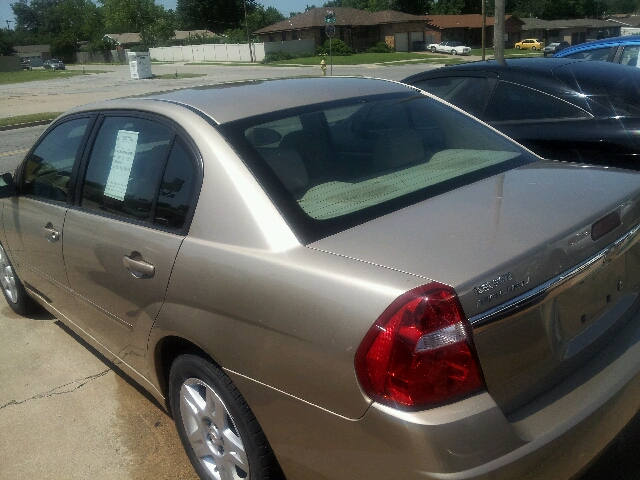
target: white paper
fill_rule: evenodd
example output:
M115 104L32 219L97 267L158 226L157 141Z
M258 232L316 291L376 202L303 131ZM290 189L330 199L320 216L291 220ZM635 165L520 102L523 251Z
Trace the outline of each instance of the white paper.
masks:
M138 136L138 132L119 130L117 136L111 168L103 195L122 201L124 200L131 170L136 151Z

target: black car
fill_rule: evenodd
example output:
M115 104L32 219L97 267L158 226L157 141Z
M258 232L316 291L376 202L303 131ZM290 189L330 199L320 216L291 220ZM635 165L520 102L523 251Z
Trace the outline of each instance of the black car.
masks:
M494 61L474 62L435 69L408 77L402 82L418 87L447 101L488 123L545 158L615 166L640 170L640 70L610 63L556 58L523 58L506 60L503 64Z
M544 56L546 57L550 55L554 55L554 54L559 52L564 49L571 47L569 43L565 41L561 41L559 42L555 42L551 43L542 49Z

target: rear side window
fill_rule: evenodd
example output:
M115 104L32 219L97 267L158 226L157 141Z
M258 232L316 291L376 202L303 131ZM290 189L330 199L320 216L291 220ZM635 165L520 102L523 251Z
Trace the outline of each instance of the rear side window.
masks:
M608 57L611 52L612 47L606 47L602 48L596 49L571 54L566 56L566 58L581 59L595 61L606 61Z
M81 194L81 205L83 209L107 214L145 223L153 223L159 226L174 229L182 228L191 209L189 203L197 172L188 149L169 126L148 119L110 116L104 119L97 135L89 158Z
M57 202L66 202L69 191L69 181L73 167L90 119L86 118L79 118L62 123L49 132L27 159L23 167L23 178L20 190L22 194L29 195L40 199Z
M218 127L267 191L303 242L315 240L405 206L516 166L535 160L514 143L466 115L431 98L413 92L409 94L351 99L348 105L320 105L275 113L224 124Z
M640 64L638 64L638 57L640 50L640 45L633 45L624 47L620 60L620 63L627 66L640 68Z
M463 76L461 77L448 77L427 79L412 83L413 85L441 98L454 105L477 117L483 117L486 104L486 100L491 92L488 78Z
M571 104L560 99L534 89L507 82L499 81L487 110L486 120L494 122L517 121L525 122L530 121L567 119L591 118L590 114Z

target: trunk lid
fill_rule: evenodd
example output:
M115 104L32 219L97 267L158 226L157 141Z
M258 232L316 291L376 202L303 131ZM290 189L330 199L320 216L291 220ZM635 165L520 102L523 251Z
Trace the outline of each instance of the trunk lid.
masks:
M511 411L557 383L592 355L635 310L640 281L640 252L634 236L603 256L604 251L634 227L640 219L640 174L635 172L548 161L539 161L460 188L313 243L309 247L401 271L430 280L448 284L456 290L467 317L472 323L475 343L489 391L504 411ZM596 240L592 239L592 224L613 212L620 216L621 224Z

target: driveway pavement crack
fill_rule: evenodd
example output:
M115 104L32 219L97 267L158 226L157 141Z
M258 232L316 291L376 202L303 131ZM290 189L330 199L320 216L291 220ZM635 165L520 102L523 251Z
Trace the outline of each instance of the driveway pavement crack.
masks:
M19 405L32 400L36 400L42 398L47 398L55 395L59 395L71 393L79 389L88 383L109 373L112 369L107 369L102 372L79 379L54 388L46 392L40 393L29 398L18 401L19 400L13 400L5 404L0 406L0 410L12 405Z

